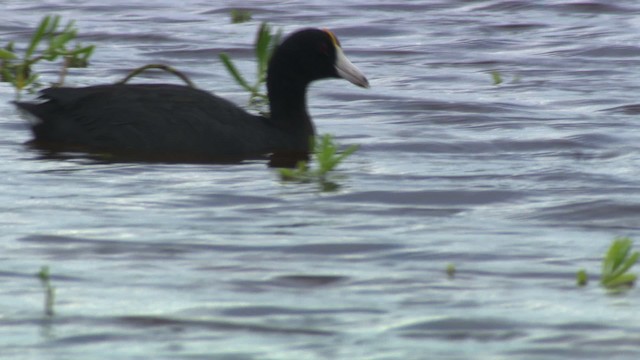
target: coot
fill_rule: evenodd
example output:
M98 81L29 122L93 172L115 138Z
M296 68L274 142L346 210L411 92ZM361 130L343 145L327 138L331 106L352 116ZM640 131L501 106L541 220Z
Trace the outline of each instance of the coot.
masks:
M270 108L270 117L252 115L229 101L201 90L180 85L160 84L113 84L74 88L68 87L49 88L40 92L41 102L16 102L17 106L35 117L32 127L34 138L32 144L44 148L62 150L68 149L161 160L212 161L250 158L270 154L308 154L310 139L315 129L306 108L306 90L311 81L327 78L343 78L361 87L368 87L368 80L345 56L335 35L328 30L304 29L289 35L275 50L268 67L267 86Z

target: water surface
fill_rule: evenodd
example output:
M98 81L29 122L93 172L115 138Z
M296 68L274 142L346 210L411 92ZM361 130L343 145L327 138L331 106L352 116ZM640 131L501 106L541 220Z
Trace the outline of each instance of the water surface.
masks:
M372 88L364 91L338 79L312 85L309 94L310 111L320 133L332 133L341 144L360 144L360 149L339 170L341 188L334 192L321 192L315 184L283 184L264 161L231 165L96 162L81 156L53 159L23 145L30 137L25 121L10 104L14 90L0 83L0 210L0 357L10 359L181 359L636 359L640 354L640 317L637 288L615 296L596 286L601 256L614 236L640 237L640 134L639 130L640 6L634 1L422 1L400 2L347 0L339 3L314 1L241 2L255 19L245 24L230 24L229 13L238 1L130 2L22 1L5 1L0 40L25 44L42 15L55 13L76 21L81 41L98 46L89 68L72 70L66 84L79 86L117 81L133 68L149 63L165 63L184 70L199 86L244 105L248 98L224 71L216 55L227 51L248 74L255 68L251 46L258 23L264 20L287 32L306 26L329 27L339 36L346 53L369 78ZM43 290L34 274L44 265L50 266L56 291L55 316L47 319L43 311ZM588 288L574 287L574 273L583 267L593 276ZM39 66L43 81L56 81L57 66ZM455 264L458 273L452 280L444 274L447 264ZM178 81L150 73L143 81ZM504 82L495 85L491 73L498 72Z

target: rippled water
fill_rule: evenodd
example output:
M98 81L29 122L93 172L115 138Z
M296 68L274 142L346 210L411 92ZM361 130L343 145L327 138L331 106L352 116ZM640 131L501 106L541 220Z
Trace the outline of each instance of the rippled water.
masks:
M239 2L255 16L252 22L230 25L228 14L238 1L102 1L4 1L0 41L24 44L42 15L56 13L77 21L81 41L98 46L89 69L73 69L67 84L88 85L120 80L130 69L149 63L167 63L185 71L200 86L243 105L248 98L223 70L216 54L228 51L246 73L253 70L251 43L259 21L266 21L289 32L304 26L330 27L340 38L346 53L369 77L372 88L366 91L339 80L316 83L310 91L310 110L320 133L333 133L341 144L360 144L360 150L341 167L338 192L322 192L313 184L283 184L265 162L226 165L99 163L79 157L52 160L22 144L30 138L25 121L9 103L15 94L6 84L0 84L0 209L0 357L10 359L540 359L637 359L640 355L640 305L638 289L614 296L597 286L601 255L616 235L640 239L640 101L640 5L635 1L340 1ZM43 313L43 290L34 274L44 265L50 266L56 291L55 316L49 319ZM587 288L574 287L574 273L584 267L593 277ZM46 81L55 81L56 66L38 67ZM458 274L451 280L445 275L446 264L455 264ZM175 81L152 73L147 81ZM496 86L490 74L497 71L504 81Z

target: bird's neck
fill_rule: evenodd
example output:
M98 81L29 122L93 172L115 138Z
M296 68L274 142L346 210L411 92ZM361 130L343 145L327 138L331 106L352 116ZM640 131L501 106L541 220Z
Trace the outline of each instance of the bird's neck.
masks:
M284 131L294 133L299 136L303 136L305 142L309 141L309 138L314 135L314 128L307 110L306 101L306 96L307 84L303 84L298 81L292 81L285 77L281 77L276 80L269 79L267 86L271 115L270 115L272 123L279 127Z

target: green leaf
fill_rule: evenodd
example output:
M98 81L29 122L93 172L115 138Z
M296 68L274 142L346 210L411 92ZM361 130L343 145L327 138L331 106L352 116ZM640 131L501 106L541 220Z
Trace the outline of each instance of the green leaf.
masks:
M35 73L33 73L29 75L25 80L23 87L26 87L30 85L34 84L39 77L39 75Z
M10 52L14 52L14 45L15 45L13 41L11 41L5 46L4 50L6 50Z
M578 286L584 286L587 284L588 280L588 276L586 270L582 269L578 271L576 275L576 282Z
M55 33L61 19L61 16L59 15L54 15L52 18L52 20L49 25L47 29L46 33L51 35Z
M64 33L73 33L75 37L76 32L75 25L75 20L70 20L62 31Z
M338 152L338 146L335 144L331 135L326 134L321 137L314 149L319 168L319 172L321 176L333 170L347 157L358 149L358 145L353 145L349 147L341 152Z
M41 281L46 282L50 280L50 271L48 266L42 266L40 270L37 274L38 277Z
M311 181L311 177L309 173L308 165L306 161L299 161L295 168L282 168L278 169L282 181L290 181L307 182Z
M50 27L52 20L52 16L45 16L40 22L38 27L32 37L30 43L25 52L25 59L29 59L33 54L36 48L46 34L51 32ZM55 25L59 20L59 16L54 16L53 19Z
M92 54L94 49L94 45L83 47L78 46L80 45L76 45L76 48L73 50L65 52L64 56L68 58L67 63L68 67L75 68L87 67L89 58Z
M226 53L222 53L218 55L222 61L228 71L236 81L237 83L250 92L254 92L254 89L248 84L244 78L239 72L229 57Z
M336 167L345 159L353 153L359 148L357 145L353 145L344 150L339 154L334 157L332 163L331 167L329 171L334 169Z
M606 287L610 288L618 286L622 284L629 284L634 282L637 275L625 273L640 259L640 253L635 252L629 256L632 246L632 240L628 238L616 238L609 248L603 260L601 280L601 284Z
M640 253L636 252L631 255L631 256L627 257L625 261L618 266L611 274L611 277L614 278L619 276L627 272L637 261L640 255Z
M338 155L338 163L342 162L345 158L349 156L359 149L359 146L357 145L352 145L342 151L342 153Z
M55 36L51 38L50 42L50 46L49 51L60 53L65 52L65 47L66 43L73 39L76 35L74 33L66 32Z
M287 168L280 168L278 169L280 177L283 181L290 181L294 179L294 173L293 169Z
M622 286L628 286L632 285L635 281L637 277L635 274L624 274L608 281L604 284L603 285L608 288L614 288Z
M50 17L46 16L41 22L32 37L29 45L25 52L25 58L30 58L44 35L49 21L50 21Z
M456 268L454 264L453 263L449 263L446 268L446 273L450 279L454 277L456 272Z
M282 29L278 29L278 30L272 37L269 46L268 55L268 59L270 60L274 52L276 47L279 45L283 34L283 30Z
M1 69L2 73L2 81L4 82L15 83L15 77L12 71L11 71L7 68L3 68Z
M82 55L86 58L90 56L93 52L96 46L92 45L87 46L83 47L80 47L79 45L70 53L73 55Z
M607 252L603 261L603 267L602 271L603 275L610 274L614 272L622 263L627 256L630 250L632 245L632 241L628 238L619 238L615 239Z
M269 59L269 53L268 49L271 41L270 27L266 22L262 22L259 28L255 44L255 55L257 60L258 70L258 83L260 83L260 79L266 72Z
M313 182L317 183L320 187L322 191L334 191L339 188L338 184L332 181L328 177L329 172L335 169L338 164L357 149L357 146L350 146L342 152L338 153L338 146L335 144L331 135L325 134L326 135L310 138L310 147L312 148L317 167L315 170L310 170L309 165L305 162L300 162L295 169L279 169L280 176L283 181L295 181L304 183Z
M17 55L14 53L5 49L0 48L0 59L7 60L12 60L17 58Z
M320 143L316 142L316 146L314 150L316 158L319 168L319 173L321 176L332 170L333 166L333 157L335 153L335 147L332 142L331 136L325 133L320 139Z
M268 104L268 95L263 91L267 78L267 73L268 65L274 49L281 37L282 31L280 30L274 35L271 34L271 28L266 22L262 22L258 28L254 43L254 50L256 61L256 65L257 73L256 78L252 85L243 77L227 55L223 53L219 55L225 66L237 83L250 93L249 100L249 106L259 107Z
M496 70L495 70L491 72L491 74L493 82L494 85L498 85L502 83L503 81L502 76L500 72Z

